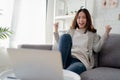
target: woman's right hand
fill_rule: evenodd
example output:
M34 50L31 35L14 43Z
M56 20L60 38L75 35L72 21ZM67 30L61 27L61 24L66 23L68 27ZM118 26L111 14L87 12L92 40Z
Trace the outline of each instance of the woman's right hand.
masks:
M57 32L58 32L58 27L59 23L57 21L54 25L54 31Z
M104 28L106 28L106 33L109 34L112 28L110 25L108 25Z
M110 25L108 25L105 27L106 31L105 29L105 33L109 38L109 34L112 28Z

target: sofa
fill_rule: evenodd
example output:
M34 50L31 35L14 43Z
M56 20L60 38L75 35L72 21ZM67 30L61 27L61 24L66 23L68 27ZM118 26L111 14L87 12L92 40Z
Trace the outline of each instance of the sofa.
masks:
M80 73L81 79L82 80L120 80L120 34L110 34L109 38L104 44L100 52L96 54L94 54L95 56L95 64L94 68L86 71L81 74ZM23 48L36 49L41 49L52 50L52 46L51 44L49 45L50 44L46 45L36 45L22 44L24 45L19 45L19 48Z

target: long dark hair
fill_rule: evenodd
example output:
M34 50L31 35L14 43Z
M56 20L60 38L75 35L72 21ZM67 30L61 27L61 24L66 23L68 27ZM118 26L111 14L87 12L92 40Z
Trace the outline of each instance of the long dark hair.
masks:
M84 33L88 32L86 31L92 31L90 32L96 33L97 31L92 24L91 16L88 10L84 8L85 9L79 9L76 14L73 20L73 22L71 28L72 29L80 28L79 27L77 23L77 18L80 12L81 12L85 13L87 21L86 26L85 24L85 28L86 28Z

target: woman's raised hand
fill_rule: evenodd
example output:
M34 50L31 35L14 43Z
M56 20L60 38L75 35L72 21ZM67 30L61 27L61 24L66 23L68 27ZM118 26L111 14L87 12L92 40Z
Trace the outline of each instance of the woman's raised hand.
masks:
M54 31L57 32L58 32L58 27L59 23L57 21L54 25Z
M110 25L108 25L104 28L106 29L105 32L109 37L109 34L112 28Z

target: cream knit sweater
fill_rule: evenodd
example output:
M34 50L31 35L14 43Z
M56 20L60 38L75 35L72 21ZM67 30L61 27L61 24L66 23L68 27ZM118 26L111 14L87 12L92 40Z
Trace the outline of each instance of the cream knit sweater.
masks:
M78 59L84 64L86 68L89 68L90 65L89 60L89 55L87 46L88 42L88 34L86 33L85 35L84 32L86 30L82 29L79 30L80 29L78 29L76 30L75 30L74 34L72 40L73 38L72 42L73 40L73 44L71 52L72 52L72 56L77 58Z
M80 48L79 50L74 49L74 47L72 47L72 54L75 58L76 57L84 63L87 69L91 69L94 65L94 60L93 49L95 52L99 52L101 49L103 44L106 40L108 37L105 33L104 35L100 37L97 33L93 33L89 31L87 31L87 33L83 35L84 37L86 42L83 43L84 42L82 42L84 39L82 39L82 41L81 40L79 41L79 39L75 38L74 34L75 36L77 33L78 35L79 31L78 29L78 33L77 32L76 33L77 29L69 29L67 33L71 35L73 41L74 40L79 42L75 42L76 43L81 43L81 42L86 45L88 46L86 47L87 46L81 46L85 49ZM59 39L59 35L58 32L54 32L55 41L58 43ZM84 30L81 30L80 33L84 32ZM88 39L88 43L87 40L87 38ZM87 37L88 35L88 38ZM73 43L74 44L74 41Z

